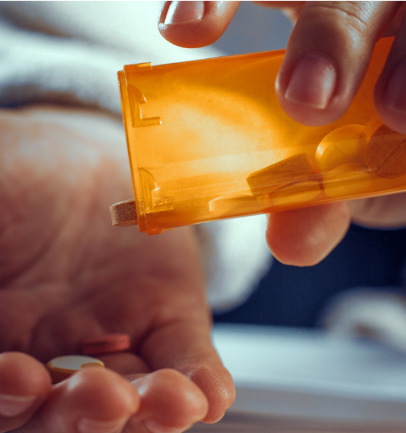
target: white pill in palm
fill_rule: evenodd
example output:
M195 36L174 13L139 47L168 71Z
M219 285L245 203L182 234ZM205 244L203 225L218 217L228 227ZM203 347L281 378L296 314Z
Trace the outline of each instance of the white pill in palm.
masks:
M47 368L51 375L53 383L57 383L67 378L76 372L83 368L90 367L104 367L104 363L98 359L93 357L77 355L70 355L58 357L53 359L47 363Z

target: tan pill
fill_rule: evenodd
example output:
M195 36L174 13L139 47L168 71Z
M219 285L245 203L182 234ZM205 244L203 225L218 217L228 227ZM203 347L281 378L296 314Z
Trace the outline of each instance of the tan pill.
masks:
M113 226L124 227L132 225L138 225L138 218L136 208L135 199L130 199L120 202L114 204L114 205L110 206L110 210L111 218Z
M246 180L254 196L259 196L270 193L284 186L295 182L307 180L315 174L309 161L306 154L302 153L285 159L262 169L249 175Z
M315 157L317 165L322 173L328 172L341 165L352 163L363 163L363 150L365 146L365 138L363 134L365 128L363 125L351 124L336 129L324 137L317 148Z
M342 198L347 196L360 194L366 191L370 185L372 180L368 169L362 164L355 164L350 164L342 165L324 175L323 180L323 188L326 195L332 198Z
M251 194L233 193L227 195L218 197L214 199L209 202L209 209L211 212L215 212L221 215L236 212L240 213L245 211L249 212L252 208L252 204L257 201L255 197Z
M93 357L77 355L69 355L55 358L48 362L46 366L51 376L53 383L58 383L66 379L76 372L83 368L90 367L100 367L104 368L104 363L98 359Z
M367 165L372 172L381 178L392 179L400 177L406 174L406 136L398 133L392 130L385 125L376 117L367 124L364 131L364 135L366 139L366 144L364 157Z
M273 205L283 205L297 203L304 203L312 200L321 193L321 189L319 181L304 181L288 185L278 190L273 192L271 195L273 201Z

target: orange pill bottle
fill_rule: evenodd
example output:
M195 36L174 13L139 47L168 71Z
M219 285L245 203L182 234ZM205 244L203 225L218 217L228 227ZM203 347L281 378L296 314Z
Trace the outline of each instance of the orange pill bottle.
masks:
M153 66L149 63L126 66L118 73L124 122L131 168L138 224L141 232L153 234L176 227L216 220L324 204L336 201L398 192L406 189L406 137L389 130L376 117L373 107L373 89L391 46L392 39L382 39L375 48L367 74L352 104L344 116L335 123L320 127L304 126L290 119L281 109L276 98L274 84L284 54L284 50L218 58L182 63Z

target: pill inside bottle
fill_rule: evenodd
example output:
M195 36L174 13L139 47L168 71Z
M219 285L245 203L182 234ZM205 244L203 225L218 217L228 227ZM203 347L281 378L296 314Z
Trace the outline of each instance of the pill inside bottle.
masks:
M177 227L227 218L281 211L300 207L320 205L337 201L388 194L406 190L406 137L389 129L377 118L373 108L373 90L392 44L393 38L384 38L377 43L365 78L349 109L341 118L332 124L316 127L304 126L290 119L281 109L276 97L274 83L284 55L284 50L154 66L149 63L126 66L118 73L124 120L134 192L134 201L128 201L111 210L116 216L115 225L137 224L141 232L156 234Z

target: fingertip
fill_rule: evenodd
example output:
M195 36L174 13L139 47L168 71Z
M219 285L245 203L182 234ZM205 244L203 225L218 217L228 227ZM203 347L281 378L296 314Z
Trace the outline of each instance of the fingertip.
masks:
M345 112L347 108L347 104L343 103L343 98L337 95L338 70L334 60L326 54L318 52L312 52L293 62L286 59L279 71L275 85L277 98L280 105L287 115L299 123L310 126L321 126L335 121L341 117Z
M93 419L98 419L101 414L103 418L112 419L117 419L132 415L138 410L140 403L140 397L136 389L122 376L108 369L96 367L87 367L74 374L67 382L65 390L66 407L70 406L76 410L85 411L88 418Z
M0 393L14 393L22 395L30 395L37 394L45 395L51 390L51 379L49 374L44 365L30 355L17 352L7 352L0 354Z
M158 24L161 25L173 25L184 24L201 20L204 16L206 7L204 1L189 1L185 2L173 1L164 2L161 12Z
M54 387L52 393L41 409L39 417L44 427L44 431L77 431L81 433L86 433L92 431L121 431L124 426L139 408L140 400L137 390L122 376L110 370L98 367L86 367L76 373L69 378Z
M206 366L199 365L196 369L189 368L187 375L204 393L209 403L208 410L202 421L209 424L217 422L224 416L226 410L234 403L236 395L234 383L231 375L227 369L221 364L213 365L209 368Z
M0 431L6 431L13 430L24 424L31 417L44 401L51 391L51 379L43 364L31 356L22 353L12 352L7 352L0 355Z
M238 6L239 2L204 1L194 1L188 2L181 1L177 2L165 2L162 7L159 17L158 24L158 28L162 36L171 43L175 45L187 48L196 48L209 45L214 42L223 34L232 18Z
M306 2L291 35L283 62L278 75L276 85L276 93L281 107L291 118L300 123L311 126L320 126L335 122L345 114L357 92L365 76L374 46L380 35L390 21L397 6L394 4L374 2L362 5L352 2Z
M191 381L177 371L172 369L162 369L154 372L134 381L133 384L139 391L141 398L141 406L135 418L140 423L144 423L152 421L152 424L164 426L168 429L181 430L204 418L208 409L208 404L207 399L202 391Z
M301 266L312 266L318 263L326 257L344 237L349 227L350 221L350 212L347 203L343 202L326 205L299 209L274 213L269 215L266 238L269 247L274 255L280 262L288 265Z

